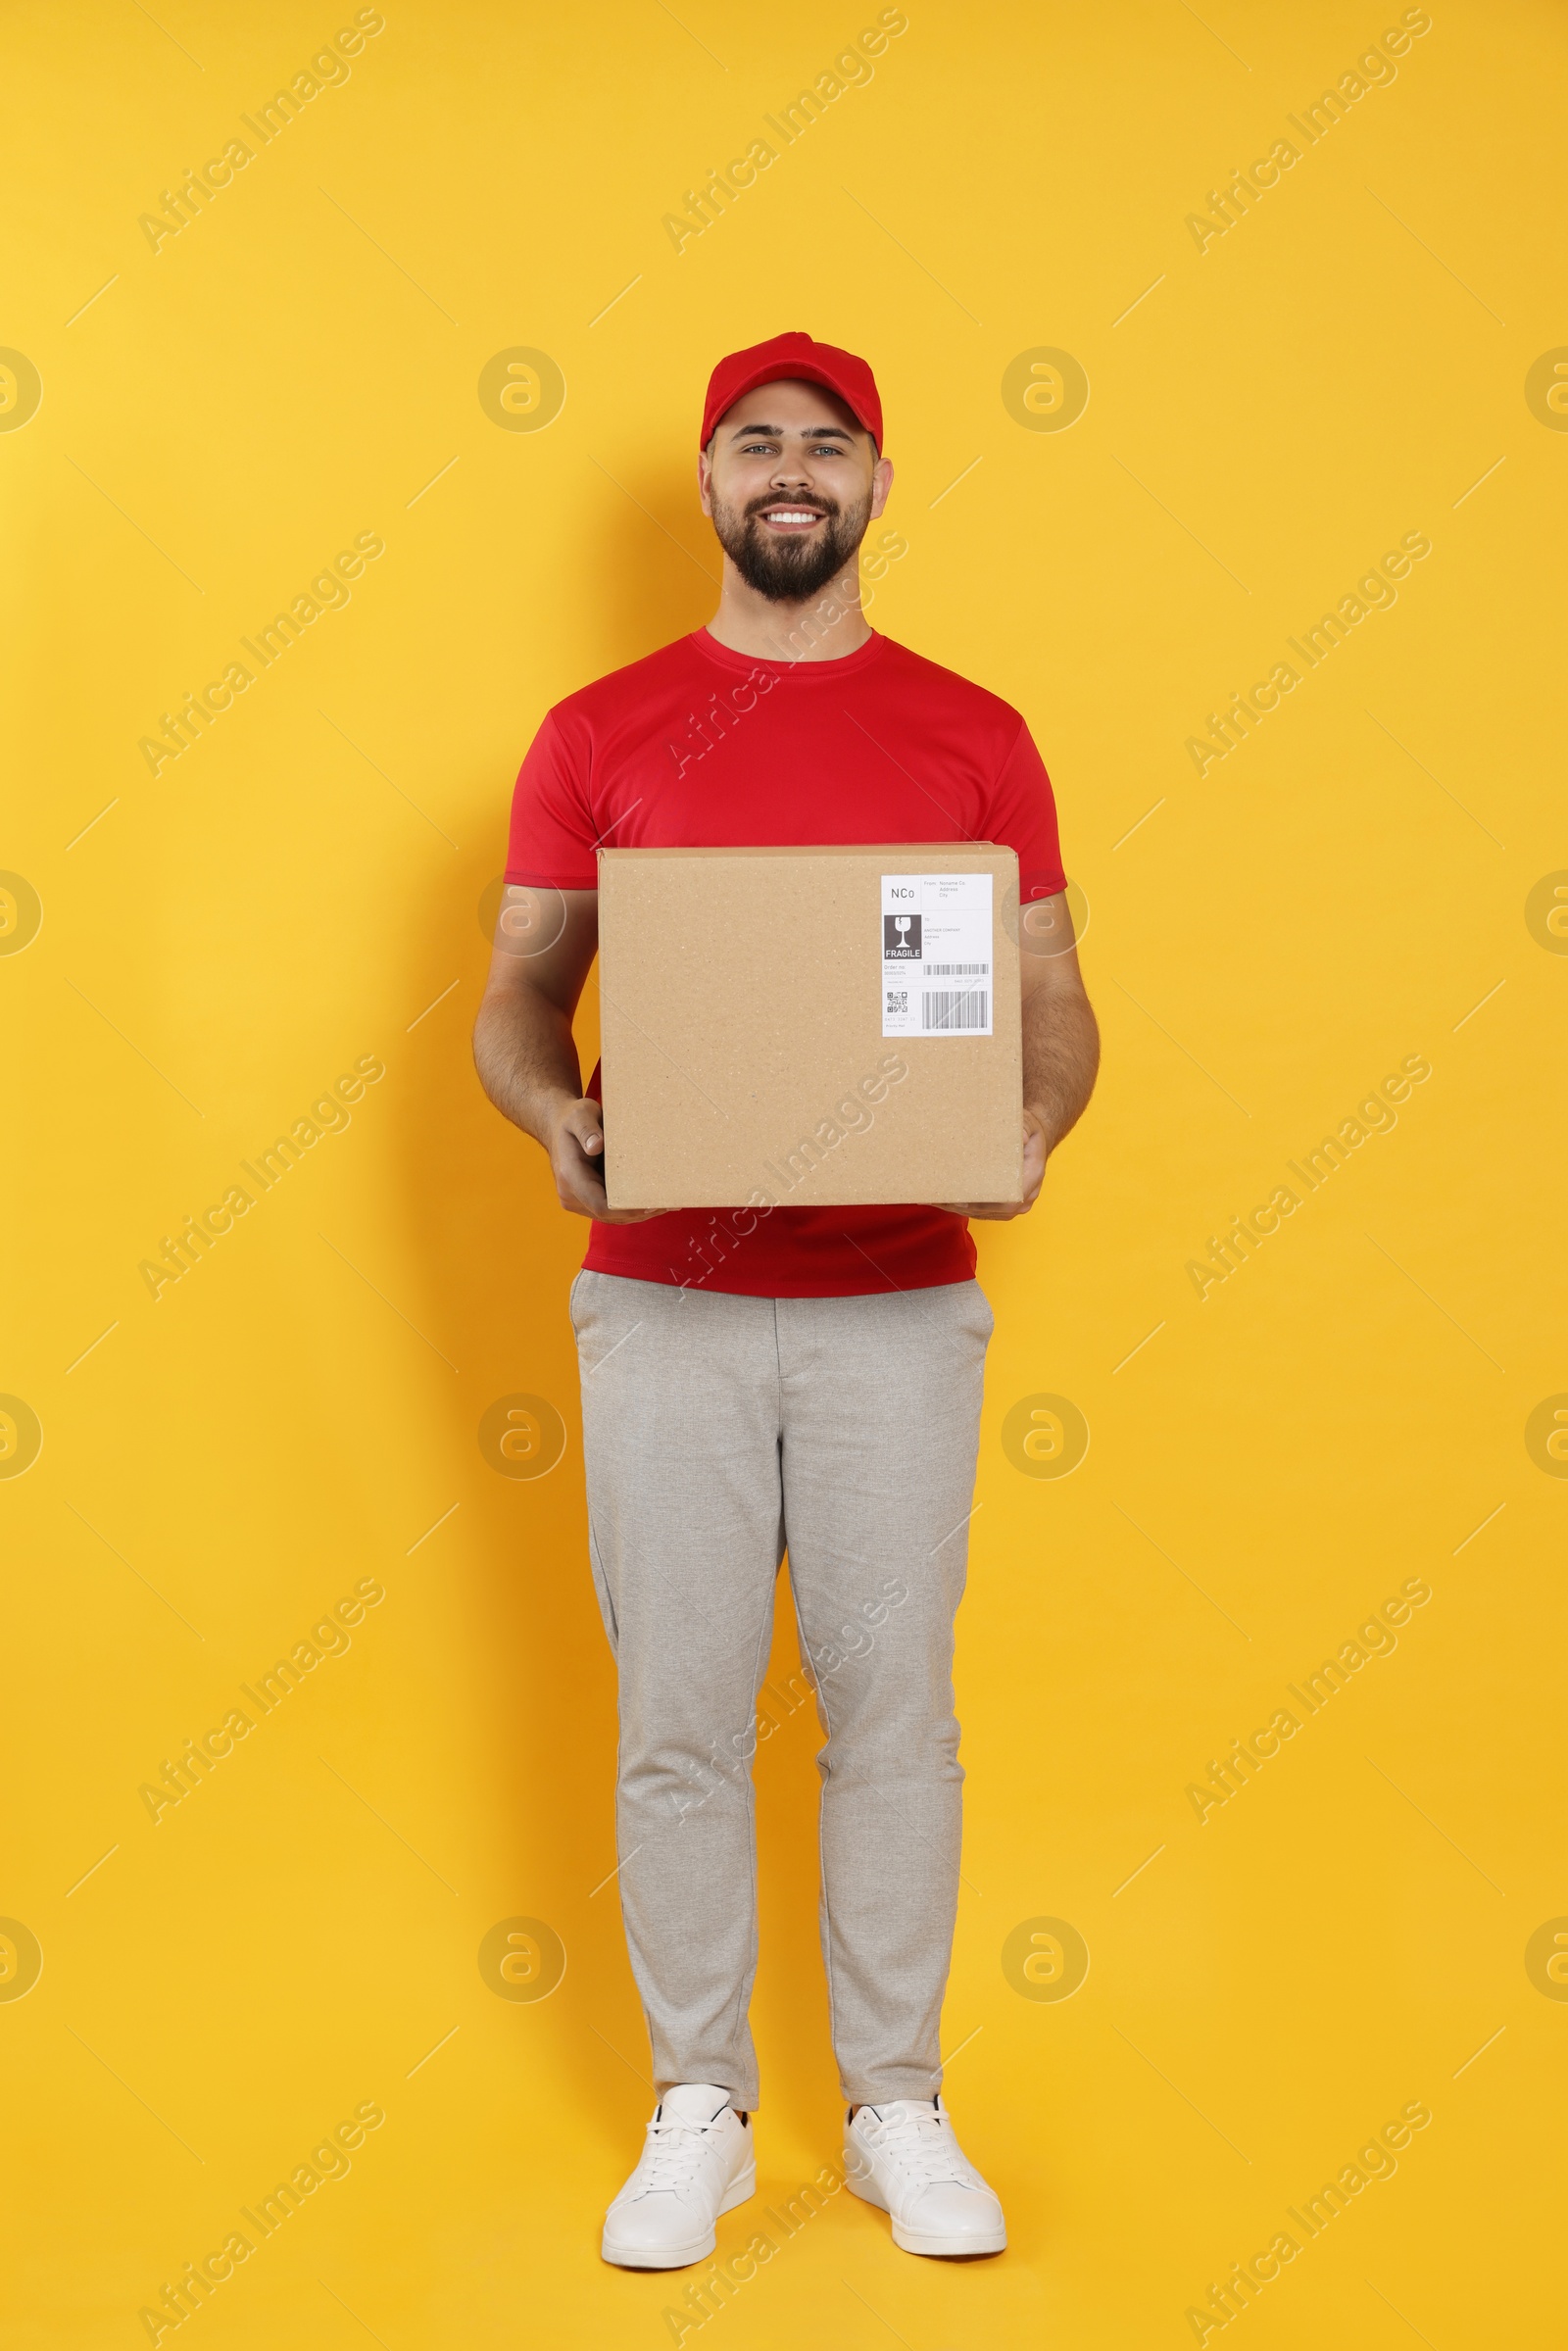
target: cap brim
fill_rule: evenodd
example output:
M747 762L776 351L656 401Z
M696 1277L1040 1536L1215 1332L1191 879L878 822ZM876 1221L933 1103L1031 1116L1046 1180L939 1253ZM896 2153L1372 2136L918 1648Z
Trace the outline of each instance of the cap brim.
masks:
M732 409L764 384L779 381L798 381L808 382L833 394L873 441L877 438L876 430L845 389L822 370L807 367L785 365L762 366L744 379L726 400L724 407L706 420L702 446L706 448L713 433Z

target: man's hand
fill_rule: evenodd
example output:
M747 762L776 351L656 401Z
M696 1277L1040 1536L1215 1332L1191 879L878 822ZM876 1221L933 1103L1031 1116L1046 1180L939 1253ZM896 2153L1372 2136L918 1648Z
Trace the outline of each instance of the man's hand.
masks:
M1033 1206L1042 1187L1048 1155L1044 1123L1035 1113L1026 1108L1023 1112L1022 1197L1018 1201L983 1203L940 1203L949 1211L965 1217L1007 1221L1025 1213Z
M546 1150L562 1206L572 1213L615 1224L643 1221L664 1210L613 1210L608 1203L603 1176L605 1142L601 1105L581 1095L581 1074L570 1024L597 947L597 893L509 885L503 893L490 974L475 1027L474 1049L479 1077L496 1107Z
M609 1205L603 1176L604 1133L600 1105L588 1098L568 1101L551 1121L546 1144L561 1204L568 1211L611 1224L631 1224L665 1212L660 1209L613 1209Z
M990 1220L1008 1220L1028 1212L1039 1196L1049 1154L1065 1137L1083 1111L1093 1088L1099 1057L1098 1030L1079 968L1065 892L1029 903L1022 908L1018 930L1024 1131L1021 1199L1015 1202L945 1203L954 1213Z

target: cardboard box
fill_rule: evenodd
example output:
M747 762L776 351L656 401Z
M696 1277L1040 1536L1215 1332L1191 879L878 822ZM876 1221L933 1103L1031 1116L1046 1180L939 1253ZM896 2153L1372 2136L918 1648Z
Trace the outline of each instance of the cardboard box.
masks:
M612 1206L672 1208L1005 1200L1021 1198L1021 1068L1016 854L987 843L870 847L602 850L599 876L602 1068L608 1196Z

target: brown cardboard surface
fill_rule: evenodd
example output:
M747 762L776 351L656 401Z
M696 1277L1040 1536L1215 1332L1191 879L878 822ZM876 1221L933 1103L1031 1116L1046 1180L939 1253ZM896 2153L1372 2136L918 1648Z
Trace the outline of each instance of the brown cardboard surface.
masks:
M1021 1197L1021 1066L1015 853L988 843L813 848L605 850L600 853L601 1034L608 1199L615 1208L1011 1200ZM969 873L993 875L991 952L994 1034L883 1037L882 876Z

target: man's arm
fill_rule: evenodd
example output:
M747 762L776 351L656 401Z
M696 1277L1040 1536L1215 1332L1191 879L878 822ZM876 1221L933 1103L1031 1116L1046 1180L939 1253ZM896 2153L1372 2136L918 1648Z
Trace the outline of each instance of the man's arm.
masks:
M503 896L489 976L475 1024L473 1046L476 1068L487 1095L504 1115L541 1144L548 1155L562 1205L571 1212L613 1224L640 1221L660 1211L615 1211L609 1207L602 1176L604 1134L600 1106L584 1098L571 1021L598 946L597 892L507 887Z
M950 1203L957 1214L994 1220L1010 1219L1028 1211L1040 1193L1049 1154L1078 1121L1092 1094L1099 1062L1099 1029L1082 981L1065 893L1024 906L1019 927L1024 1136L1022 1200L1013 1203Z

